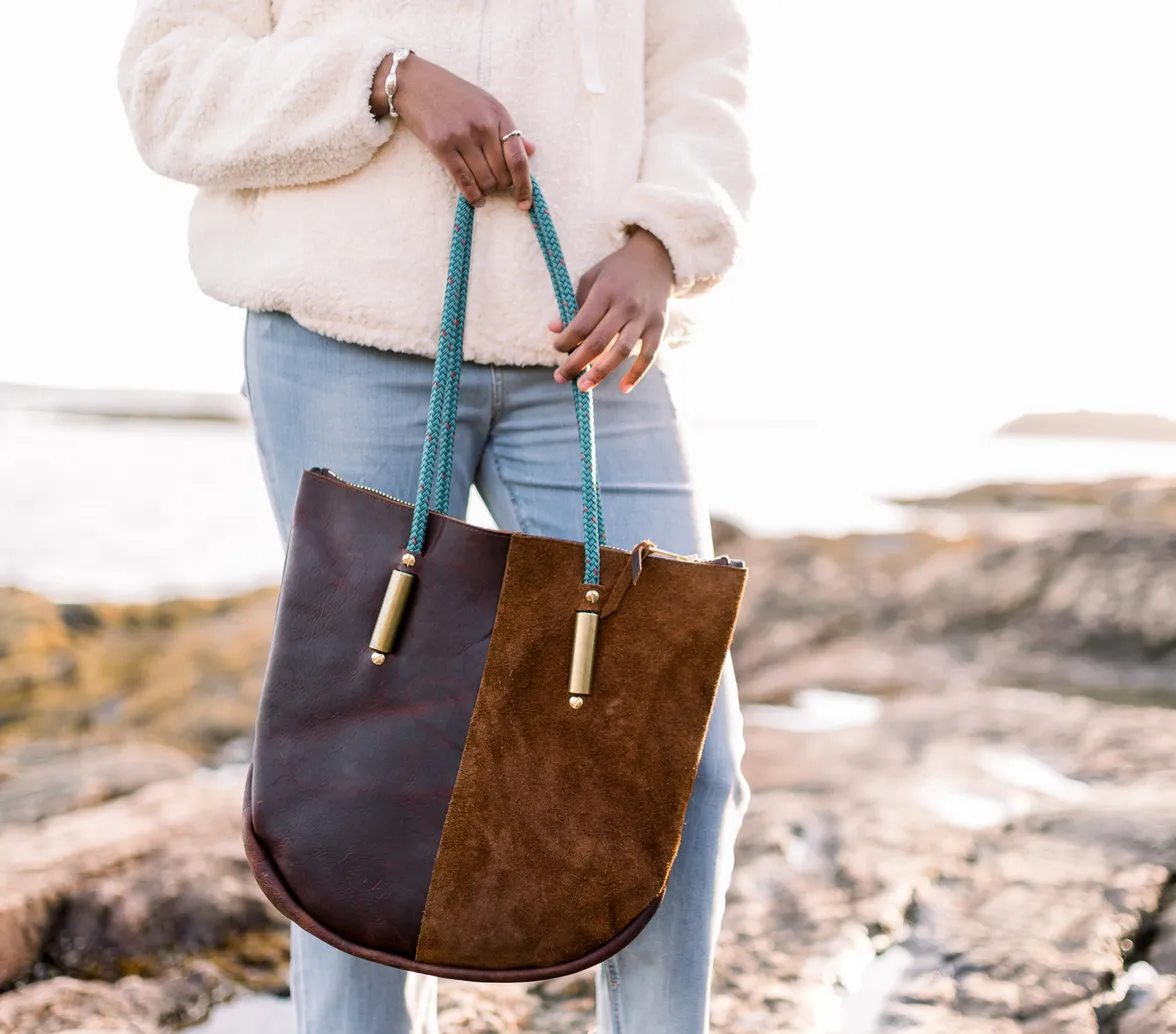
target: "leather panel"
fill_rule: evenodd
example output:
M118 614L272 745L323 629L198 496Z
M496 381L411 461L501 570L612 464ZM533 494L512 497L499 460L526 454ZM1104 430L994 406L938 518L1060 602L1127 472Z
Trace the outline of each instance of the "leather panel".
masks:
M367 644L392 568L398 566L411 525L411 508L320 473L306 472L300 481L269 663L261 700L252 773L249 825L272 871L304 911L362 950L410 958L414 955L432 871L491 636L510 536L431 513L425 551L411 571L418 578L395 648L382 666L373 665Z

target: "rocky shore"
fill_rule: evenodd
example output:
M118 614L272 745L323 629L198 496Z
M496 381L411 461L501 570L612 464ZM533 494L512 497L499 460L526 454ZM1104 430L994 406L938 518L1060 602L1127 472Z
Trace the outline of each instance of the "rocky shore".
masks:
M1091 525L1012 542L972 533L950 541L927 534L759 541L719 526L719 547L747 560L754 570L735 651L748 717L747 773L756 791L740 841L727 921L719 948L713 1012L717 1034L794 1031L853 1034L892 1030L1157 1034L1176 1031L1176 708L1176 526L1154 515L1126 517L1103 500ZM222 601L187 601L148 606L60 606L27 593L0 590L0 1034L162 1034L202 1021L235 995L285 993L286 925L257 892L238 845L240 790L275 598L271 590ZM573 1034L591 1027L591 985L583 976L532 986L443 985L442 1028L449 1032ZM271 1034L243 1024L234 1034Z
M942 499L905 501L910 505L958 517L965 527L961 537L946 539L924 532L853 536L835 540L801 537L779 540L750 540L733 529L719 528L719 548L743 557L760 576L751 578L734 653L745 700L780 700L808 684L884 693L913 687L930 689L955 683L1016 684L1090 694L1108 699L1176 703L1176 481L1120 479L1091 485L989 485ZM1014 538L991 533L994 514L1006 521L1041 514L1034 533ZM1073 509L1084 512L1080 528L1074 528Z
M875 722L849 729L799 732L751 725L747 770L756 792L741 838L727 922L720 945L714 1005L715 1031L1013 1031L1159 1034L1176 1028L1176 825L1170 805L1175 791L1176 711L1115 706L1029 691L978 688L887 700ZM9 823L1 835L0 974L10 990L0 996L0 1032L23 1034L92 1031L157 1034L200 1019L239 988L282 992L286 945L283 924L255 890L238 846L240 770L171 773L125 796L29 823ZM446 983L443 1007L448 1031L573 1033L590 1026L590 984L582 977L534 987L484 987ZM142 749L125 746L122 751L146 778ZM23 778L35 779L41 763L30 763ZM753 707L751 723L766 722Z

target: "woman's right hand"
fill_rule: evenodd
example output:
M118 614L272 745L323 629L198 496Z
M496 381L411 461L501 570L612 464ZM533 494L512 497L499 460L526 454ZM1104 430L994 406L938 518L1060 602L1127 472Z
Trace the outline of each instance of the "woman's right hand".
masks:
M519 135L503 141L516 127L507 109L486 91L413 53L398 65L394 107L407 128L417 136L449 172L462 194L474 207L484 205L486 196L500 190L513 192L520 210L531 209L531 185L529 158L535 146ZM387 96L381 97L391 60L389 56L376 72L372 93L373 113L387 114Z

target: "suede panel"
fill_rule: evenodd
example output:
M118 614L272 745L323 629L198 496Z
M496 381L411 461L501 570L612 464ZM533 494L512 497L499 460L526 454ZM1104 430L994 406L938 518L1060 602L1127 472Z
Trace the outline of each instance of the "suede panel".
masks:
M511 542L492 640L442 838L417 946L416 961L491 970L556 965L583 957L621 932L662 893L676 850L723 662L729 646L746 577L743 569L649 557L637 583L628 587L621 608L600 623L593 690L580 711L569 707L566 690L571 654L576 591L582 575L582 546L515 534ZM602 585L614 586L631 556L609 549L603 555Z
M381 666L373 665L367 645L394 561L400 557L409 534L411 507L310 471L300 483L256 733L248 827L268 868L253 868L263 887L278 880L308 914L355 947L392 956L413 957L432 871L491 636L510 537L431 513L426 549L412 570L417 579L396 647Z

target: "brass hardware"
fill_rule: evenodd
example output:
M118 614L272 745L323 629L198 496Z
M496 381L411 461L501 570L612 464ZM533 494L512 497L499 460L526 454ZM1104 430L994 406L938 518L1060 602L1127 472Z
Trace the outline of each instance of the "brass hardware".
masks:
M575 626L572 659L568 685L568 694L573 699L590 695L599 618L595 612L577 611L575 617Z
M373 651L371 655L371 660L373 664L378 666L384 664L386 659L385 654L378 651Z
M586 594L586 599L588 603L593 604L599 603L600 595L597 590L591 589Z
M572 709L577 710L583 707L584 701L581 696L571 696L569 699L569 704Z
M413 567L416 563L416 557L411 553L405 553L401 559L402 564L407 567Z
M391 652L411 594L412 588L416 580L414 576L399 570L394 570L391 575L369 644L371 650L384 654Z
M697 563L702 562L698 554L694 554L688 556L661 549L656 547L649 550L648 555L655 556L692 563Z

